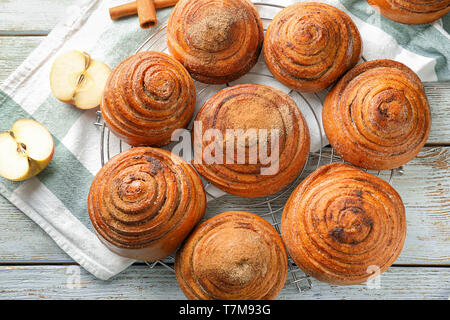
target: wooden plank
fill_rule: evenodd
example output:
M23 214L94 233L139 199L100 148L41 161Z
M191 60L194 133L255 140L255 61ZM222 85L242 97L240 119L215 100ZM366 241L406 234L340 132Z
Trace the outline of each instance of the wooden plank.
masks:
M34 37L0 37L0 83L4 81L27 57L39 44L46 37L39 36Z
M12 267L4 266L0 267L0 293L1 299L186 299L179 287L173 272L160 266L152 269L144 265L133 265L122 273L107 281L98 280L77 266L16 266ZM287 284L277 299L407 299L448 299L450 295L450 268L393 267L381 275L379 285L374 282L371 287L365 284L353 286L336 286L312 280L312 289L299 294L295 286Z
M52 0L22 0L20 1L0 1L0 34L24 34L33 34L33 31L38 31L39 34L47 34L59 21L63 19L70 5L76 4L70 0L60 0L56 1Z
M450 194L450 173L449 169L450 161L450 147L425 147L419 156L404 167L405 174L394 178L393 184L403 198L407 211L407 236L404 249L396 264L407 265L450 265ZM45 233L17 209L2 198L0 202L0 263L13 263L31 261L47 261L68 262L72 261L62 252ZM229 201L234 201L234 205L227 205L219 201L209 202L207 216L228 210L241 209L260 214L267 213L267 206L260 206L250 209L244 205L248 201L241 198L225 197ZM275 201L274 207L280 207L286 201L288 194ZM313 160L309 163L306 173L312 172L317 163ZM388 178L388 172L382 174L383 178Z
M429 138L426 145L436 144L439 145L450 145L450 119L448 116L450 113L450 81L445 82L424 83L425 89L430 104L432 119L432 124Z
M12 262L16 263L34 261L68 262L73 261L48 235L45 231L36 224L13 205L0 195L0 231L0 262Z

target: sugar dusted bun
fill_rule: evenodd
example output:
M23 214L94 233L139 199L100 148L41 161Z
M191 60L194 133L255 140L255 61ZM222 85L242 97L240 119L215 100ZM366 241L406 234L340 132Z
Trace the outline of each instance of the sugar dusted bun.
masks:
M446 15L450 10L450 0L439 0L435 1L423 0L367 0L367 2L388 19L405 24L423 24L430 23Z
M223 0L219 1L201 0L180 0L172 12L168 23L167 32L168 47L172 55L186 67L194 79L205 83L220 84L230 82L237 79L248 72L256 63L262 47L264 37L262 23L254 5L248 0Z
M319 168L304 180L293 192L287 202L282 216L281 229L282 237L289 253L296 264L308 274L322 281L342 285L358 284L364 282L377 271L382 273L396 260L402 249L406 234L405 208L399 195L387 182L358 168L342 163L334 163Z
M416 74L410 69L401 63L390 60L373 60L358 65L345 74L329 93L325 101L322 115L325 133L332 147L347 161L357 166L369 169L378 170L393 169L406 163L415 157L422 148L427 140L431 124L431 117L429 107L422 83Z
M194 110L196 99L196 90L192 79L184 67L175 59L164 53L149 51L136 54L122 61L112 72L105 87L101 104L102 115L107 125L113 133L132 146L148 145L153 146L162 146L170 143L173 131L179 128L184 128L191 120Z
M325 89L338 79L344 72L356 64L360 58L362 47L361 38L356 26L348 15L335 7L323 3L309 2L300 2L287 7L278 13L270 24L265 36L264 47L264 53L267 65L269 69L276 79L292 89L302 92L315 92Z
M156 148L144 147L138 147L123 152L110 159L97 174L91 185L88 201L89 216L100 240L112 251L122 256L140 260L153 261L164 258L172 254L192 229L204 215L206 207L206 197L201 180L194 170L182 159L168 151Z
M287 257L283 243L279 235L272 225L262 218L254 214L240 211L232 211L220 214L205 221L196 228L177 253L175 263L175 271L178 282L182 290L189 299L202 300L220 299L225 300L261 300L275 299L283 287L287 276Z
M202 154L204 158L195 160L194 166L203 177L219 188L229 193L245 197L257 197L271 195L281 190L294 180L300 173L306 162L310 146L310 139L308 127L294 100L282 91L264 85L252 84L242 84L226 88L220 91L206 102L197 115L196 124L202 125L201 136L194 135L194 147L197 154ZM205 138L205 133L214 129L219 132L223 140L216 142L223 144L221 163L217 163L215 156L211 157L209 152L210 144ZM235 137L228 133L231 128L235 130ZM256 134L253 138L248 134L251 130ZM271 155L264 161L261 155ZM239 157L245 157L243 162L239 162ZM267 136L261 135L262 131L266 132ZM278 137L278 150L275 143Z

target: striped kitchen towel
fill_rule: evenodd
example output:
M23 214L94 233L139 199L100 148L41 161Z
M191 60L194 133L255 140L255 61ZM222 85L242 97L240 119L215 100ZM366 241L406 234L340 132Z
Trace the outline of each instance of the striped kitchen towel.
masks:
M70 49L75 49L88 52L92 57L114 67L122 60L132 54L158 27L148 30L141 30L135 17L112 22L108 14L108 8L127 1L111 1L93 0L84 2L79 6L68 8L68 15L33 52L24 62L0 87L0 130L8 130L15 121L22 118L32 118L44 124L53 134L55 142L55 154L49 166L38 176L23 182L11 182L0 178L0 193L43 228L63 250L88 271L102 279L108 279L129 266L134 261L114 255L98 241L89 220L87 209L87 198L90 184L101 165L99 148L100 128L93 125L96 118L96 109L83 111L59 101L52 96L49 86L49 73L52 62L57 55ZM450 14L432 24L413 26L404 25L390 21L379 15L363 0L323 1L348 12L357 25L363 38L363 55L365 59L390 58L404 63L416 71L423 81L439 81L450 80L449 60L450 56ZM158 10L159 25L166 23L172 9ZM255 2L288 5L297 1L274 0L268 1L256 0ZM323 142L314 146L319 149Z

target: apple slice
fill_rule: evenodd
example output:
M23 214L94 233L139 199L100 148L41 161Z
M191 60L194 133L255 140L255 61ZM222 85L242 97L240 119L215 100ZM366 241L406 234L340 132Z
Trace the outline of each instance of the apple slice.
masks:
M31 119L21 119L14 123L10 131L4 132L0 134L0 176L13 181L21 181L33 177L42 171L49 163L53 157L54 149L54 142L51 134L43 125L36 121Z
M10 132L4 132L0 134L0 151L2 155L0 158L0 175L5 178L10 180L17 181L22 179L29 171L29 167L28 158L21 152L13 136L10 135Z
M52 92L56 98L64 102L71 102L78 87L79 80L86 69L87 59L85 54L75 50L70 51L62 54L55 59L50 74L50 85Z
M72 50L62 54L55 59L50 74L50 87L55 97L61 101L72 104L81 109L90 109L96 107L100 104L102 93L108 77L112 70L106 64L92 59L87 53L83 53L76 50Z

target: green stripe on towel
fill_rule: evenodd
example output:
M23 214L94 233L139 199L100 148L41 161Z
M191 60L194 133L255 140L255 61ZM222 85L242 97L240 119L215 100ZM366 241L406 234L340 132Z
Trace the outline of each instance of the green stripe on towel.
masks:
M82 164L65 146L57 137L53 136L55 144L55 152L52 160L46 169L37 176L41 183L42 183L82 222L92 230L87 211L87 198L90 186L93 176ZM76 113L65 113L63 118L54 120L51 114L59 114L59 112L52 112L43 107L42 111L37 112L39 118L37 119L29 114L18 104L5 93L0 90L0 121L2 130L8 130L14 122L22 118L32 118L38 121L43 121L45 126L47 121L55 126L51 128L52 134L55 130L61 135L60 128L68 126L64 130L68 130L73 123L77 118ZM1 178L0 181L0 192L7 197L19 186L21 182L14 182ZM42 118L43 109L48 113L46 118ZM69 105L67 109L75 109ZM48 102L44 102L44 106Z
M31 118L31 115L27 112L18 104L10 97L4 92L0 89L0 132L2 132L10 129L13 123L20 119L25 118Z
M92 230L87 210L87 201L90 185L94 177L63 144L58 141L58 143L55 148L55 153L52 160L49 165L38 177L41 182L64 204L67 209L85 225Z
M62 140L73 125L77 121L84 111L79 109L74 106L60 101L56 99L53 95L49 95L47 98L32 115L34 119L40 122L48 128L54 136L61 140Z

